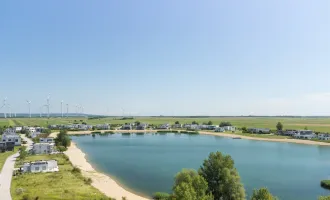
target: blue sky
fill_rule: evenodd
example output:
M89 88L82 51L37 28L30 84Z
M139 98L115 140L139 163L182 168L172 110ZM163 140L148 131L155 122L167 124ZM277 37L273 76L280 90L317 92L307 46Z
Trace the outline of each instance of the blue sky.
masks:
M0 98L8 97L8 101L16 112L27 112L28 108L25 99L31 100L31 112L38 112L41 105L45 104L47 95L51 92L51 112L60 112L60 100L71 105L82 104L87 113L121 115L124 107L125 114L138 115L271 115L330 115L330 2L326 0L311 1L307 0L254 0L246 1L230 0L217 1L211 0L199 1L177 0L155 1L151 0L101 1L74 0L40 1L0 1L0 67L1 71ZM70 112L75 110L70 106Z

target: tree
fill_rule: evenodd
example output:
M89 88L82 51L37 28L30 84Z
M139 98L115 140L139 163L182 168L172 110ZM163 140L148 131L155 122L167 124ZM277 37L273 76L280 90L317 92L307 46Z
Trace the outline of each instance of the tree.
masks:
M180 124L179 121L176 121L175 124Z
M64 146L66 148L71 145L71 140L69 136L68 135L66 130L61 130L60 132L55 139L55 142L56 146Z
M308 127L306 126L305 125L304 130L308 130Z
M282 131L283 130L283 126L281 122L278 122L276 126L276 127L278 131Z
M191 123L194 124L198 125L198 122L194 121Z
M227 126L231 126L233 125L229 122L221 122L219 126L222 127Z
M23 161L28 155L28 152L26 150L26 146L22 146L20 149L19 158L19 160Z
M259 189L255 189L253 192L252 197L251 195L251 200L278 200L278 198L273 196L268 190L267 188L261 188Z
M136 121L135 124L137 126L139 126L141 123L138 121Z
M206 124L209 125L213 125L212 121L210 121Z
M208 185L207 184L206 180L201 176L194 170L183 169L182 171L177 174L175 178L175 182L173 188L173 193L176 200L213 200L213 199L212 195L207 194Z
M246 127L242 127L241 129L243 133L247 133L248 131Z
M219 152L214 153L212 152L202 165L199 170L199 174L207 181L208 185L208 191L213 195L215 200L245 200L245 191L243 186L240 181L240 177L237 171L234 167L234 162L229 155L224 155Z

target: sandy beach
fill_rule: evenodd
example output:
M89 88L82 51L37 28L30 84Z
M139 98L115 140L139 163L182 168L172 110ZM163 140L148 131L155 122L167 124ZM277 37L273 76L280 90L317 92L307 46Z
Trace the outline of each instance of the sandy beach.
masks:
M294 139L288 139L270 138L263 138L244 136L235 134L227 133L215 132L211 132L199 131L200 134L210 135L217 136L229 137L233 138L235 137L239 137L243 139L256 140L260 141L275 142L283 142L300 144L313 145L330 146L330 143L315 141L308 140Z
M108 176L104 174L97 172L87 161L85 157L85 154L73 143L71 145L65 153L69 158L73 165L76 166L81 169L83 176L90 178L93 180L92 185L106 195L110 197L118 199L122 199L122 197L126 197L129 200L148 200L148 199L137 195L130 192L126 190L118 184L112 179Z

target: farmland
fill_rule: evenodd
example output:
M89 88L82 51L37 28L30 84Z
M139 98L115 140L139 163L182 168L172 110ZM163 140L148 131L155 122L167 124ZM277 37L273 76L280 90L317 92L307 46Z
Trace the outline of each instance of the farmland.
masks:
M157 125L165 123L174 123L178 121L182 124L187 123L191 123L195 121L201 124L205 122L212 121L212 123L216 125L220 124L220 122L225 121L231 122L233 126L242 127L249 127L268 128L275 129L277 122L281 122L284 126L284 129L303 129L307 127L308 129L321 132L330 132L330 118L304 117L195 117L137 117L133 119L127 119L123 120L118 117L117 118L113 117L90 119L82 117L71 117L67 118L49 118L51 119L43 118L12 118L8 119L0 118L0 126L41 126L45 127L51 124L63 124L78 123L85 122L92 125L105 123L118 124L130 123L131 122L140 121L141 123L145 123Z

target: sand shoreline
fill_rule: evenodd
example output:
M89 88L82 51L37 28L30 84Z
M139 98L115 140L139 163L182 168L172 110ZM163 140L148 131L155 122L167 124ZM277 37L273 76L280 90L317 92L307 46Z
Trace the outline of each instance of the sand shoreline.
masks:
M142 197L138 195L128 191L121 186L114 180L109 176L102 173L96 171L92 166L86 159L86 154L79 149L76 145L73 141L71 145L66 152L64 152L69 158L73 165L81 169L82 173L84 177L90 178L93 180L92 185L97 189L106 195L110 197L118 199L122 199L122 197L126 197L129 200L149 200L148 198Z

